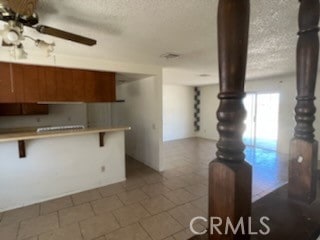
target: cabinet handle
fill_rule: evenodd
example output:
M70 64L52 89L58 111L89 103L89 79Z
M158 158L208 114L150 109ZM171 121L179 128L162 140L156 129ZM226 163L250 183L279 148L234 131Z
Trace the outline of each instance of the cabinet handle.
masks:
M14 93L14 85L13 74L12 65L10 62L10 78L11 88L11 92Z

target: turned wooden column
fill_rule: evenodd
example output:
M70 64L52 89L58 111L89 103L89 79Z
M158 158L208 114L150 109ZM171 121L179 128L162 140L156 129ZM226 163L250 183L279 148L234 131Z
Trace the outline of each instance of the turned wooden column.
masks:
M250 4L248 0L220 0L218 11L218 34L219 58L220 92L218 96L220 100L220 105L217 112L218 123L217 128L220 138L217 144L218 150L216 154L217 158L210 163L209 170L209 217L219 217L223 220L220 228L224 233L226 221L231 221L235 227L239 220L243 217L245 229L245 233L247 233L248 219L251 213L251 195L252 173L251 166L245 160L244 150L245 146L242 140L243 131L245 127L244 122L246 112L243 104L245 75L246 69ZM244 234L239 230L237 234L232 234L229 228L229 234L220 235L214 228L209 240L218 240L222 239L227 240L249 239L248 235ZM209 230L213 229L210 223Z
M298 200L310 203L315 199L316 195L318 142L314 138L314 132L313 123L315 119L315 115L316 109L314 104L315 96L314 94L315 90L318 65L319 41L318 33L319 13L319 0L300 0L299 23L299 38L297 48L297 103L295 109L295 114L296 126L294 130L294 137L290 145L289 180L289 197Z

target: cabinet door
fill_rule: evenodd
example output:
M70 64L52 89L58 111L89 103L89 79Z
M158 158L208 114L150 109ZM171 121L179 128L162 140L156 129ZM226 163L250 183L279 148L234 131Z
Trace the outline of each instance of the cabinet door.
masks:
M39 75L39 80L41 88L41 101L56 101L58 100L57 95L56 73L56 71L55 67L40 66L38 67Z
M11 102L15 102L15 95L14 88L13 83L14 85L13 78L11 76L12 66L9 66L12 64L1 62L0 63L0 102L7 103ZM11 71L10 69L11 67Z
M85 90L86 72L88 71L84 70L73 69L72 72L73 90L73 101L85 102Z
M38 72L38 68L37 66L29 65L19 65L21 66L18 66L22 68L23 76L23 85L24 103L35 103L41 101L41 93L44 89L40 89L40 84Z
M85 101L88 102L96 102L96 92L97 92L95 80L95 72L93 71L87 70L85 73Z
M49 109L48 105L44 104L21 104L21 109L22 115L38 115L47 114L49 113Z
M72 69L60 68L56 68L56 76L57 96L57 100L60 101L73 101L73 78Z
M114 73L106 72L96 72L96 77L97 93L97 97L99 101L100 102L110 102L115 101L115 75Z
M31 115L38 115L47 114L49 113L49 109L48 105L43 104L26 103L22 104L18 103L0 103L0 116L12 116Z
M21 115L21 104L17 103L1 103L0 106L0 116L14 116Z
M15 95L15 102L21 103L24 102L24 76L23 65L19 64L12 64L12 69L13 87Z
M91 102L110 102L115 101L115 73L103 72L91 71L87 73L86 84L86 101Z

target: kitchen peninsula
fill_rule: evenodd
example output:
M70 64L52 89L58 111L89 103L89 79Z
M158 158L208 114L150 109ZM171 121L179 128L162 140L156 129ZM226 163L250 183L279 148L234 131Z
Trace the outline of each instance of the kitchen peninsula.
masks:
M0 134L0 195L2 196L0 200L0 211L11 209L39 202L106 185L125 180L125 159L124 132L131 129L128 127L119 127L115 128L90 128L78 130L69 130L38 133L35 131L30 131ZM24 141L27 153L24 159L18 153L18 147L17 142Z

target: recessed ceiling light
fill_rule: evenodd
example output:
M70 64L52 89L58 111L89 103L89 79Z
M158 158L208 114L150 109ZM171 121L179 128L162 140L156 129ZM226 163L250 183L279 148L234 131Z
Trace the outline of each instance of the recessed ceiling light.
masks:
M174 53L167 53L163 54L159 57L167 59L168 61L168 59L172 59L179 58L181 55Z
M212 75L208 74L201 74L198 76L203 77L210 77Z

